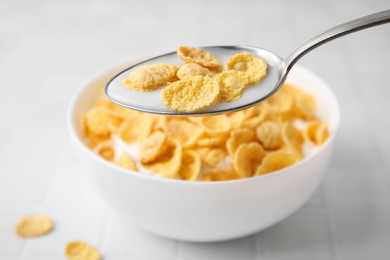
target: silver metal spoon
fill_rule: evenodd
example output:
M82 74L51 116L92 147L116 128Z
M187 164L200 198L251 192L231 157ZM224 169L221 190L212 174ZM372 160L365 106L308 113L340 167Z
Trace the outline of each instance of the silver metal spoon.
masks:
M177 56L176 51L161 55L138 63L124 70L118 74L107 83L105 87L105 92L108 98L115 103L127 108L149 113L179 116L193 116L218 114L240 110L250 107L270 97L278 91L286 79L289 72L295 63L303 56L315 48L327 42L353 32L390 22L390 9L353 20L334 27L311 39L298 48L285 59L280 58L279 56L269 51L260 48L245 46L209 46L200 48L211 53L219 59L224 64L230 56L242 52L249 52L263 59L268 65L268 73L265 79L257 85L246 88L241 98L234 102L219 104L205 111L187 113L174 111L165 106L160 99L160 89L152 92L140 92L129 90L124 86L123 81L133 69L146 65L158 63L167 63L179 65L184 63Z

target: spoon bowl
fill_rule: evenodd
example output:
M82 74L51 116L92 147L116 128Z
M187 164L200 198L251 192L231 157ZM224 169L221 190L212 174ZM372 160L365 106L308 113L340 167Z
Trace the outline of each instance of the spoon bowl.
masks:
M164 105L160 98L160 90L148 92L140 92L127 89L123 84L123 80L127 78L131 71L141 66L159 63L169 63L175 65L179 65L183 63L178 57L175 51L148 59L132 66L121 72L114 77L106 84L105 91L108 98L115 103L127 108L144 112L164 115L183 116L189 116L212 115L241 110L252 106L270 97L278 91L286 79L289 72L296 62L303 56L312 50L325 43L353 32L390 22L390 10L386 10L347 22L332 28L313 38L302 45L284 59L270 51L260 48L245 46L209 46L200 48L211 53L223 64L232 56L238 53L247 52L263 59L268 64L268 72L266 77L258 84L246 88L241 98L237 101L226 103L221 103L204 111L196 112L182 112L174 111Z
M255 47L243 46L206 46L200 48L213 54L223 64L232 56L240 52L247 52L262 58L268 64L268 72L266 77L259 84L246 88L241 98L235 102L225 103L221 103L214 106L206 111L194 112L176 112L167 107L161 102L160 93L161 89L149 92L144 92L132 91L123 86L123 80L126 79L131 71L139 67L159 63L167 63L175 65L179 65L184 63L177 56L176 51L161 55L138 63L122 71L109 81L106 88L106 94L111 101L127 108L143 112L166 115L193 116L209 114L218 114L240 110L250 107L267 98L274 92L281 75L280 64L283 62L281 58L269 51Z

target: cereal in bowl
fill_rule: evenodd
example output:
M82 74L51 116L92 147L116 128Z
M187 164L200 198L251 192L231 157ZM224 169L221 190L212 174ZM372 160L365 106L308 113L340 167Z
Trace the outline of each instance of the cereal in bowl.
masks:
M136 174L144 174L188 181L225 181L258 176L271 173L290 166L298 162L325 143L330 134L328 125L317 116L317 103L313 96L294 86L285 84L277 94L255 106L245 110L216 116L194 117L179 117L154 115L125 109L104 99L97 100L82 118L83 131L87 145L97 154L106 160Z

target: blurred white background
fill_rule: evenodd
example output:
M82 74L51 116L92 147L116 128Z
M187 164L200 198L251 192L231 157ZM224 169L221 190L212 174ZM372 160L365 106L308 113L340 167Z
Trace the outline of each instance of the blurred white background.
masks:
M390 122L388 114L390 93L389 77L390 67L390 24L365 30L327 44L305 56L299 63L314 71L330 84L341 104L342 122L334 157L326 178L315 196L300 210L288 219L265 231L247 238L221 243L199 244L174 241L154 236L121 221L107 210L88 188L66 133L65 118L67 104L72 94L93 76L113 66L144 57L174 50L180 45L201 46L205 45L238 44L258 46L271 50L284 57L305 41L328 28L348 20L390 8L389 0L257 1L253 0L139 1L54 1L50 0L28 1L0 0L0 259L63 259L63 248L69 240L85 240L97 247L105 259L298 259L390 259ZM20 239L13 233L14 226L20 214L41 213L51 215L56 223L55 231L47 236L34 239Z

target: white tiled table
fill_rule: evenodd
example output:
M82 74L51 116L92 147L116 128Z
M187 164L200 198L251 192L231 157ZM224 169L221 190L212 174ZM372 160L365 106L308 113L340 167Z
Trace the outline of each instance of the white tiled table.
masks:
M0 0L0 259L64 259L63 248L69 240L85 240L97 247L106 259L230 259L269 260L296 259L381 260L390 259L390 124L389 113L390 82L390 24L357 33L324 46L313 52L300 62L321 76L331 85L341 104L342 122L333 159L326 178L317 192L305 206L289 218L269 229L250 237L221 243L193 243L174 241L152 235L119 220L97 199L84 178L66 132L65 123L66 105L72 93L92 76L112 66L148 55L169 51L182 44L193 45L241 44L266 47L284 57L301 43L322 30L352 18L389 8L389 0L305 1L214 1L208 0L186 1L35 1ZM46 236L34 239L20 239L13 232L18 216L29 213L43 213L53 217L56 224L55 231Z

